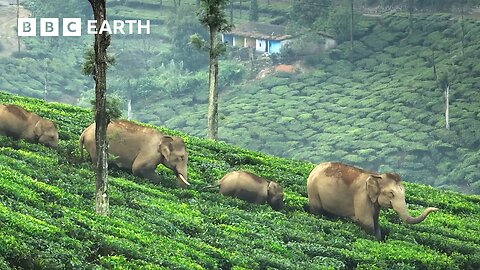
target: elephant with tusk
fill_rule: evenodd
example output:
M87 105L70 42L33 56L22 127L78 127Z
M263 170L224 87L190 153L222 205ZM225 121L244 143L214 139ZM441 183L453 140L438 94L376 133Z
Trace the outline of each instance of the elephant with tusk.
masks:
M382 238L379 222L379 213L381 208L393 208L398 214L403 221L409 224L414 224L422 222L430 213L439 209L432 207L426 208L420 216L416 217L410 216L407 209L405 199L405 190L398 174L392 173L379 174L344 164L331 162L326 162L318 165L313 169L308 178L307 183L308 200L311 214L319 214L325 211L331 214L352 218L355 221L367 231L375 235L380 242Z
M168 136L152 128L142 126L126 120L112 120L107 127L108 153L114 156L115 160L110 162L121 168L131 170L134 175L147 178L156 182L160 182L160 177L155 173L156 168L160 163L164 165L175 173L177 177L177 185L181 187L186 187L191 184L187 181L187 169L188 155L184 142L181 138L173 136ZM83 131L80 137L80 150L82 154L84 146L90 156L93 163L96 163L95 126L95 122Z
M45 145L49 147L56 148L59 140L57 127L52 121L43 118L34 113L26 111L21 106L10 104L0 104L0 135L12 137L15 139L24 139L28 141Z

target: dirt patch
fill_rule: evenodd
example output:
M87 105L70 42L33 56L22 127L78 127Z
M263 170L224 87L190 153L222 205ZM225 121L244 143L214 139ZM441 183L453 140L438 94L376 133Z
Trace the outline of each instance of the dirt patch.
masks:
M10 56L13 52L17 51L17 29L16 31L17 23L16 17L17 15L17 9L16 5L9 5L8 2L0 0L0 57L6 57ZM30 12L21 6L20 7L20 18L26 18L30 16ZM21 43L21 49L25 48Z

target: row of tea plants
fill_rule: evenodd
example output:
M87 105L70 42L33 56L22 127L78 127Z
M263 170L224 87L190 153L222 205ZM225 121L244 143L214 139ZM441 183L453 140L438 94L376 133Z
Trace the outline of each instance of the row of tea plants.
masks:
M184 190L175 188L175 175L160 165L157 170L164 181L157 185L115 168L109 169L111 216L101 217L94 214L94 175L90 162L80 158L78 138L82 130L90 124L92 117L89 111L67 105L0 93L0 102L18 104L58 123L61 142L57 150L23 141L14 141L6 137L0 137L0 241L0 269L264 269L478 269L480 265L480 197L444 191L418 184L406 183L407 199L411 213L417 216L426 206L438 206L441 210L429 216L425 222L415 225L405 225L392 210L381 211L382 230L387 234L386 242L380 243L348 219L317 217L305 212L306 194L305 181L314 164L270 156L218 142L202 139L164 128L151 126L167 133L181 136L185 139L189 153L189 177L192 187ZM218 180L224 173L238 169L245 169L278 182L286 188L286 208L278 212L265 205L255 205L219 195L215 189L202 189Z

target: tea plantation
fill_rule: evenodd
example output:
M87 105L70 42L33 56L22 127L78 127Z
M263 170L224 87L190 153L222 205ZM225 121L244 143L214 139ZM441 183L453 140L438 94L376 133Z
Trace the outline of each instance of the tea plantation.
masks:
M57 103L50 103L0 92L0 102L18 104L58 123L61 142L57 150L0 136L0 269L263 269L480 269L480 197L444 191L417 184L405 183L408 203L412 215L418 215L426 206L436 206L442 210L432 214L421 224L405 226L392 210L384 210L381 214L382 229L387 235L386 242L379 243L349 220L311 216L303 210L306 199L305 181L314 164L274 157L160 128L164 132L181 136L185 139L189 153L189 181L193 184L190 189L182 190L174 187L175 177L169 170L159 165L158 172L163 180L159 186L123 171L110 169L111 217L99 217L94 212L94 174L88 161L79 159L78 138L81 132L91 122L91 114L85 109ZM275 179L286 189L286 209L277 213L265 205L254 205L218 195L215 190L198 191L203 187L214 182L225 173L237 169L249 170L269 179Z
M414 30L410 34L408 14L396 13L374 18L363 18L358 22L359 26L352 53L349 42L341 44L335 49L322 54L309 56L306 60L312 66L303 73L297 74L276 73L241 86L227 87L221 95L219 109L219 135L222 140L249 149L286 157L317 162L324 160L336 160L380 171L398 171L412 181L469 193L480 194L480 155L478 150L480 146L480 94L480 64L480 28L477 20L465 19L463 23L465 36L462 53L462 22L460 18L447 14L415 14ZM205 136L207 103L192 102L191 94L174 99L152 99L152 103L136 115L137 119L163 125L199 136ZM444 98L445 82L450 85L450 130L445 129L445 102Z

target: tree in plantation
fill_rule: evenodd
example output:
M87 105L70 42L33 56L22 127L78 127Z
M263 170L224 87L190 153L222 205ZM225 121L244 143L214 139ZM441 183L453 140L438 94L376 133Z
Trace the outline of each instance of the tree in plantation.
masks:
M135 51L129 50L124 44L120 51L116 56L115 61L117 65L113 66L114 73L120 75L114 77L109 82L109 89L114 91L114 93L126 99L127 105L127 119L133 119L132 103L137 99L137 92L133 90L138 88L137 87L138 78L145 76L147 69L144 62L138 59L144 57L149 53L136 49ZM112 101L109 96L107 103L107 111L108 109L108 102ZM113 119L111 116L109 119Z
M413 19L413 15L415 7L415 1L413 0L408 0L408 4L409 20L409 33L411 34L413 32L414 24Z
M230 0L230 24L233 24L233 16L234 6L233 4L234 0Z
M352 52L353 50L353 45L354 27L354 4L353 0L350 0L350 48Z
M17 22L19 18L20 7L19 9L19 0L17 0L16 4L17 6L17 14L16 12ZM17 51L20 52L20 36L17 35Z
M172 44L171 54L176 62L184 62L184 67L190 71L196 71L208 65L208 56L203 52L199 51L188 44L191 35L196 33L203 39L207 39L208 33L206 28L199 23L198 19L190 15L199 9L193 9L186 5L186 6L178 10L176 14L169 19L167 25L167 30L172 38L171 40Z
M108 148L106 134L107 123L106 110L106 80L107 58L107 48L110 43L110 37L106 31L102 31L104 32L95 34L94 51L95 57L93 75L95 83L95 120L96 124L95 128L97 161L96 166L96 213L102 215L109 215L108 179L107 154ZM106 20L106 0L87 0L90 2L96 22L97 33L104 20Z
M181 1L182 0L173 0L175 10L176 10L180 7Z
M465 4L466 0L461 0L461 35L462 57L464 57L465 51L464 53L465 45L465 26L464 22Z
M208 43L201 39L199 35L192 35L189 42L199 48L207 48L209 51L210 64L209 62L209 96L208 119L208 138L216 140L218 137L218 57L225 52L225 46L219 42L217 37L220 31L229 31L232 27L232 25L228 23L225 11L226 6L229 2L229 0L201 0L201 7L198 13L201 24L208 27L209 33L209 41Z
M310 28L317 24L322 24L317 22L319 21L321 22L326 21L328 16L331 4L331 0L292 0L292 3L290 15L290 21L299 26L304 27Z
M445 105L444 104L445 112L445 127L448 131L450 129L449 114L449 102L450 92L451 78L451 74L447 71L448 72L441 73L438 78L437 82L440 88L444 91L443 94Z
M327 31L333 35L338 42L348 41L349 37L349 30L348 32L345 30L349 29L349 19L348 21L350 15L348 10L343 6L338 6L331 11L328 17L327 24Z
M90 18L91 14L91 9L83 1L73 0L49 0L47 1L28 1L28 5L32 10L37 12L37 14L33 14L34 16L41 15L46 18L50 17L55 18L79 18L85 19Z
M251 0L250 4L249 17L249 21L254 22L258 21L259 17L258 12L258 1L256 0Z
M243 0L239 0L239 9L238 7L239 11L239 15L241 19L242 14Z

